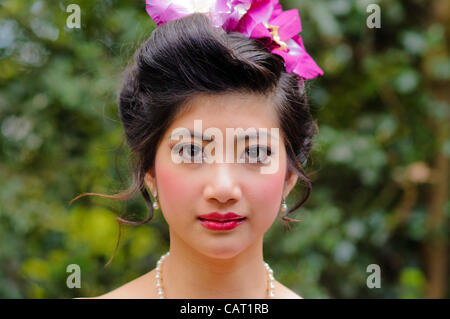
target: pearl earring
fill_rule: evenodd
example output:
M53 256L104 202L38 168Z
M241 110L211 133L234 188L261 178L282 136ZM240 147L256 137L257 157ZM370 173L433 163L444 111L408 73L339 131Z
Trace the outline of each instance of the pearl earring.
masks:
M153 195L154 199L153 205L152 203L153 209L157 210L158 208L159 210L159 204L157 198L157 190L156 187Z
M283 195L283 201L281 205L281 209L280 207L281 212L283 212L283 213L287 210L287 206L285 197Z

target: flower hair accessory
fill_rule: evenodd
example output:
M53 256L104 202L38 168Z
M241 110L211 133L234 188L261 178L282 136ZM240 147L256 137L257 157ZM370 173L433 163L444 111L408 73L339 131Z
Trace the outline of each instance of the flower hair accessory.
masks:
M146 0L146 11L158 26L170 21L195 13L204 13L208 15L213 25L228 32L239 32L250 38L258 39L262 43L274 54L281 56L284 60L287 73L294 72L304 79L311 79L324 73L306 51L301 36L301 22L298 10L294 9L283 11L278 0Z

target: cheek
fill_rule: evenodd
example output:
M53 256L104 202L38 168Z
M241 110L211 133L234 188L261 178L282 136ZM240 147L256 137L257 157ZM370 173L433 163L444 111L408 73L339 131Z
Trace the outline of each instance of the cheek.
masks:
M259 211L265 211L265 216L273 222L279 212L282 195L285 182L287 166L284 147L278 148L276 152L279 154L276 161L279 162L275 166L277 169L270 174L262 174L258 176L258 181L254 183L255 190L259 205Z
M260 175L248 184L248 194L251 204L253 213L261 217L261 221L273 222L279 210L284 182L284 172L279 172L272 174Z
M255 198L254 202L258 210L264 212L268 219L274 219L279 212L282 196L286 175L287 166L284 152L280 151L280 157L278 160L278 169L270 174L260 174L254 177L258 180L252 181L249 189L253 189L253 194Z
M192 201L194 189L192 179L184 176L182 170L177 170L172 163L161 163L157 163L155 167L157 179L158 197L164 215L180 212L186 209L186 204Z

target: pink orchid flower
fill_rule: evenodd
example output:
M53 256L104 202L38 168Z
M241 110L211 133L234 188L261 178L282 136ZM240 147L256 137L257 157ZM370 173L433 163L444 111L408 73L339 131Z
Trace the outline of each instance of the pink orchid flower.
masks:
M156 22L158 26L172 20L180 18L196 12L206 13L210 18L213 25L222 28L227 32L240 32L248 37L257 39L265 45L271 52L280 56L284 59L287 73L294 72L304 79L311 79L324 73L306 51L300 33L302 28L298 9L283 11L278 0L146 0L146 9L151 18Z
M258 39L268 47L271 52L280 56L284 59L287 73L294 72L306 79L311 79L319 75L323 75L323 72L306 51L301 36L297 33L301 33L301 22L298 9L282 11L281 6L277 0L254 0L251 7L247 12L240 20L236 30L252 38Z
M211 19L212 24L216 27L221 27L227 31L235 28L241 18L247 11L250 8L252 0L146 0L146 11L158 26L165 23L191 14L197 12L206 13Z

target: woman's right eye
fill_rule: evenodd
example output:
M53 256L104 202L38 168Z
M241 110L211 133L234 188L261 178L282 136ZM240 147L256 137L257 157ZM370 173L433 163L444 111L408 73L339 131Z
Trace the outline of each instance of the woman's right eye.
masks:
M180 144L175 146L174 151L177 154L182 157L185 163L189 163L193 162L197 159L198 163L202 161L202 156L203 152L202 148L195 144L189 143L191 144Z

